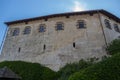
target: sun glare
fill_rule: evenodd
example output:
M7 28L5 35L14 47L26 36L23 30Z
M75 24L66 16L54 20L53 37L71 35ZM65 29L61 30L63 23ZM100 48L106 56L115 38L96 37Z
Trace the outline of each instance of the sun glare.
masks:
M79 2L81 1L74 1L74 5L72 11L82 11L86 10L86 4L84 3Z

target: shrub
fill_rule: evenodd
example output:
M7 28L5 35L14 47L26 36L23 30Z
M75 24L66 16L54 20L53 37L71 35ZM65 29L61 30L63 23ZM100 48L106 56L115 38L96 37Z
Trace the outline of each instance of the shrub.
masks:
M109 45L107 48L107 51L112 55L117 53L120 52L120 39L115 39L117 40L113 40Z
M93 63L82 60L80 60L79 63L77 63L67 64L65 67L61 68L59 72L57 73L59 73L59 77L58 80L68 80L69 76L74 73L87 67L91 65Z
M69 80L120 80L120 53L117 54L112 56L112 57L97 63L81 71L75 73L69 77Z
M7 66L9 68L21 77L22 77L22 80L56 80L57 76L56 72L53 71L48 68L44 67L37 63L32 63L20 61L4 61L6 62L1 62L0 64L0 68L5 67L3 66Z

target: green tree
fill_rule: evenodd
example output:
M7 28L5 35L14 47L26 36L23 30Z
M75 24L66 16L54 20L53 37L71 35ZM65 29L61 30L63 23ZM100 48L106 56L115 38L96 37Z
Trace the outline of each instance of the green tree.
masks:
M107 48L108 53L112 55L120 52L120 39L116 39L112 41Z
M77 72L71 75L68 80L120 80L120 53L119 53L117 54L116 54L111 57L107 58L107 59L92 65L93 66L91 66L79 71L80 72Z
M61 68L59 72L58 71L59 75L58 80L68 80L69 76L74 73L80 70L84 69L93 64L92 62L88 61L81 60L77 63L67 64L65 67Z

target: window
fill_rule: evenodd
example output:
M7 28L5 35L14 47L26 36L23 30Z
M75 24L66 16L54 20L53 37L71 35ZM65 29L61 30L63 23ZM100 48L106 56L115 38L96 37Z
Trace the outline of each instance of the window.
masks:
M117 37L120 39L120 36Z
M18 52L22 51L21 50L20 46L18 49Z
M26 24L28 24L27 20L25 23Z
M104 23L105 21L105 26L110 29L112 29L110 24L109 20L105 19Z
M83 20L79 20L77 23L77 27L78 29L85 28L86 28L85 25L85 21Z
M55 30L64 30L64 24L61 22L59 22L57 23L55 28L57 29Z
M48 21L47 17L46 19L45 17L45 21Z
M45 52L46 46L46 45L44 44L43 49Z
M71 16L67 15L66 18L69 18Z
M45 24L41 24L39 28L39 32L45 32L46 31L46 27Z
M74 41L73 44L74 49L76 45Z
M24 34L30 34L31 30L31 28L32 27L29 26L25 27L24 32Z
M114 24L114 29L115 31L120 32L120 30L117 24Z
M15 36L19 35L20 29L19 28L15 28L12 35Z
M93 16L93 13L88 14L91 16Z

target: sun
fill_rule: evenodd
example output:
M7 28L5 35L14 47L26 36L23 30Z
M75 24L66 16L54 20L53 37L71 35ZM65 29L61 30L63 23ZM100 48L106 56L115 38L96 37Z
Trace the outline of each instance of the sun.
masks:
M74 3L73 1L74 5L72 9L72 11L82 11L86 10L86 4L84 3L79 2L81 1L74 1Z

